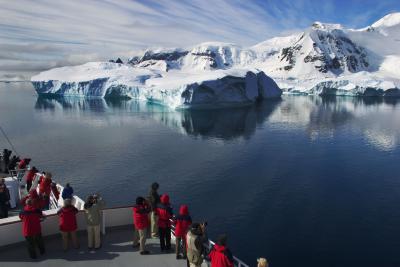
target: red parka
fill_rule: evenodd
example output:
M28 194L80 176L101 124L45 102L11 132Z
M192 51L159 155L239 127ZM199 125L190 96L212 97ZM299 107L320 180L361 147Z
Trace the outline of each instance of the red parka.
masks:
M26 205L23 210L23 211L20 212L19 216L22 221L22 229L24 237L34 236L40 234L41 234L41 226L40 221L43 216L43 215L42 211L31 205Z
M135 205L133 208L133 216L134 224L136 229L141 230L146 229L149 225L149 217L148 215L150 211L150 208L146 205Z
M22 198L20 202L24 207L26 202L26 201L29 197L32 201L32 206L33 206L38 209L42 209L42 208L44 205L43 200L38 194L36 190L37 189L31 189L28 194L23 198Z
M36 170L29 170L26 176L26 182L33 182L34 176L35 178Z
M27 160L23 159L19 162L18 167L20 169L25 169L27 165L26 161Z
M50 196L51 189L51 185L52 181L51 179L47 179L43 176L40 177L39 193L43 195L44 194Z
M211 267L234 267L232 254L231 253L225 246L220 246L222 245L215 244L211 250L210 254L209 252L209 257L211 261Z
M59 227L60 231L66 232L70 232L78 230L77 229L77 225L76 214L78 213L78 209L73 206L67 206L69 207L65 207L61 208L58 212L59 218Z
M189 228L192 222L191 216L189 214L188 210L188 206L184 205L182 205L180 206L179 215L175 218L174 222L176 227L175 228L175 235L176 237L185 238Z
M160 197L161 204L157 204L156 209L155 211L158 216L158 227L163 228L167 228L171 227L171 221L173 213L172 209L169 202L169 197L166 193Z

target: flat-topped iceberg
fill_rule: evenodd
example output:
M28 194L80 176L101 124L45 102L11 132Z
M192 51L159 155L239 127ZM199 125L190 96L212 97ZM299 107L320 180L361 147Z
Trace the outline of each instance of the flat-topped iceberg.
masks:
M79 66L57 68L35 75L31 80L39 95L50 95L104 97L126 97L163 104L174 108L197 107L209 107L239 105L252 103L259 99L279 97L282 92L275 82L262 71L255 69L231 69L201 70L189 72L178 70L166 71L108 62L92 62Z

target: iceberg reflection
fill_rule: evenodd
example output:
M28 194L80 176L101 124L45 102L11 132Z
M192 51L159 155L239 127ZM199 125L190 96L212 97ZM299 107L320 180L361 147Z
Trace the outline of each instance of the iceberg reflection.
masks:
M145 120L150 118L180 133L196 137L229 140L239 138L250 139L257 130L273 126L280 131L299 131L307 135L310 141L315 141L319 138L333 138L344 131L362 136L368 144L385 151L393 149L398 146L400 138L400 124L399 99L340 97L297 96L284 96L282 100L269 100L259 104L245 107L207 110L186 110L176 111L164 106L133 100L116 99L52 97L38 97L35 108L43 113L43 119L49 113L52 119L58 116L61 121L70 118L77 119L81 122L98 126L126 123L138 118Z

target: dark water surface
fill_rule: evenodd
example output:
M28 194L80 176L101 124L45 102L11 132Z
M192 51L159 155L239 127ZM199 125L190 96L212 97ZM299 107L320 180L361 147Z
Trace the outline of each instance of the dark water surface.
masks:
M110 206L131 204L139 194L147 195L149 184L157 180L161 185L160 191L169 193L176 208L181 203L188 204L195 220L208 220L211 239L221 232L228 232L230 245L235 254L253 266L257 257L266 256L273 266L306 266L310 267L333 266L400 266L400 101L375 99L339 98L322 99L318 97L286 96L280 101L267 102L254 107L208 111L173 111L163 107L134 101L116 101L73 99L55 99L37 98L30 83L8 84L1 83L0 88L0 121L21 154L31 156L34 164L41 169L50 170L58 181L72 183L78 195L83 196L92 192L101 192ZM0 138L0 147L6 146L5 138Z

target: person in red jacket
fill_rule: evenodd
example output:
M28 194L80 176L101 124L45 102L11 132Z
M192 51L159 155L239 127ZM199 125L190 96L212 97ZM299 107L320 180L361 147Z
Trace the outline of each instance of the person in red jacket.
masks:
M74 248L79 248L79 245L76 232L77 230L77 225L76 214L78 213L78 209L72 205L72 203L71 199L65 199L64 202L64 207L63 207L57 212L59 216L59 228L61 232L63 243L63 247L64 251L68 250L68 244L69 236L70 234L71 238Z
M44 244L41 233L41 220L43 217L43 213L38 209L34 206L31 199L27 199L26 204L22 211L20 212L19 216L22 221L23 230L23 234L26 240L29 254L32 259L37 259L36 248L37 246L41 255L43 255L45 252Z
M50 196L51 191L52 175L51 173L46 173L40 177L39 183L39 192L41 195L45 195Z
M158 218L157 224L159 229L159 236L161 251L169 251L171 248L171 220L173 215L173 211L170 205L169 201L169 197L167 194L163 194L160 198L161 203L157 204L155 211Z
M41 199L38 194L36 190L37 189L31 189L27 195L23 198L22 197L21 202L20 200L21 205L25 206L26 204L27 199L30 199L32 204L35 208L40 209L42 208L41 201Z
M38 171L36 168L37 167L32 167L27 173L25 177L26 182L26 186L27 192L29 192L32 186L33 181L35 176Z
M21 160L18 165L18 169L23 170L24 168L25 170L28 164L29 166L29 164L31 160L30 158L25 158Z
M189 216L188 206L186 205L180 205L179 215L174 218L175 229L176 245L176 258L178 259L182 259L180 258L186 259L186 236L190 226L192 224L192 220L190 214ZM180 255L182 249L183 257Z
M232 254L228 248L227 247L227 237L226 235L222 235L218 237L217 243L212 248L208 256L210 258L211 262L211 267L234 267L233 258Z
M138 197L136 200L136 204L133 208L133 217L135 229L133 244L133 248L139 246L139 240L140 242L140 255L145 255L151 253L145 249L146 238L147 234L147 229L149 226L149 217L150 207L146 201L143 197Z
M51 184L51 190L53 194L57 201L59 200L60 193L57 187L57 184L53 182Z

